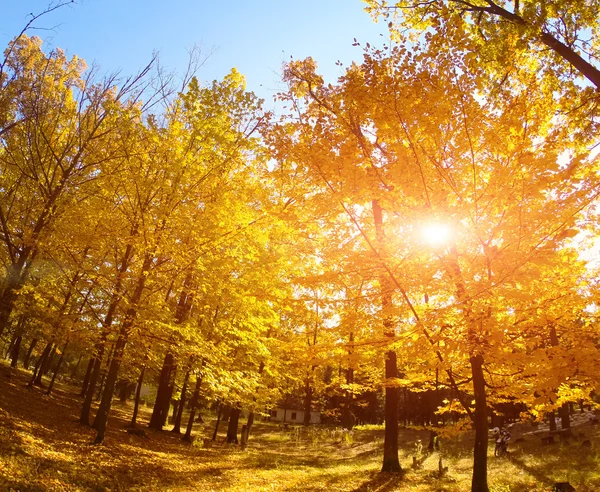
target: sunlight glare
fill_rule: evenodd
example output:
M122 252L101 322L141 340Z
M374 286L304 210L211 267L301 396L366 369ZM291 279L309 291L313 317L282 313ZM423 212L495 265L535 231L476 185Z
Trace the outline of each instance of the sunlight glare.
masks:
M447 243L450 237L450 230L449 226L445 224L435 223L431 223L424 226L421 231L423 239L429 244L434 245L443 245Z

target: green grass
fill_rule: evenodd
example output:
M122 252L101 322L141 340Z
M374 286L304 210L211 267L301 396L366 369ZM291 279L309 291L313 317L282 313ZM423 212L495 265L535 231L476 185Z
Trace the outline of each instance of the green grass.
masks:
M127 434L124 428L131 414L131 407L115 405L105 443L101 446L91 445L95 432L77 423L80 404L75 388L59 385L53 397L47 397L38 389L26 390L27 373L0 366L0 490L41 491L167 490L290 491L433 491L464 492L470 489L472 436L468 435L450 440L441 439L442 450L425 457L422 469L412 470L411 463L418 439L429 442L425 431L402 429L400 435L400 459L405 472L402 476L380 473L384 430L379 426L363 426L346 435L321 427L283 429L274 424L259 422L255 424L247 451L223 444L226 425L222 424L217 443L205 449L202 438L212 436L214 421L195 428L197 437L193 445L186 445L173 433L147 431L149 440ZM598 432L590 426L581 429L593 443L592 448L582 447L580 440L541 448L539 438L527 435L524 442L512 445L507 458L489 457L489 481L491 492L549 491L556 481L569 481L579 492L600 490L600 444ZM437 476L439 456L450 470L442 479ZM141 415L140 427L145 429L149 414L148 408Z

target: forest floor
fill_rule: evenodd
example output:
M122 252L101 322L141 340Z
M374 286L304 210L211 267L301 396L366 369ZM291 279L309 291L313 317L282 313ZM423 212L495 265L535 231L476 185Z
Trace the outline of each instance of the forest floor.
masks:
M114 404L104 445L91 445L95 431L78 423L80 404L76 388L58 384L50 398L39 388L26 389L29 373L10 369L0 362L0 491L122 491L126 490L165 491L321 491L443 491L462 492L470 489L472 435L441 441L443 463L450 468L443 478L437 478L439 451L425 458L422 469L412 470L411 465L418 438L427 443L428 433L401 428L401 463L406 472L402 476L379 473L382 458L383 430L357 430L350 436L319 426L312 427L308 432L301 429L286 430L275 424L256 422L247 450L223 444L226 425L222 425L217 441L212 447L203 448L203 438L212 434L214 420L195 428L196 439L193 445L183 443L179 436L167 431L155 432L147 430L149 408L141 412L139 427L146 430L148 438L128 434L125 428L131 416L131 405ZM524 435L525 441L511 444L509 456L501 458L493 458L493 441L490 441L489 478L491 492L549 491L555 482L569 481L579 491L600 491L600 430L587 424L573 429L591 442L591 447L583 446L581 439L542 447L539 436ZM521 437L513 432L513 441Z

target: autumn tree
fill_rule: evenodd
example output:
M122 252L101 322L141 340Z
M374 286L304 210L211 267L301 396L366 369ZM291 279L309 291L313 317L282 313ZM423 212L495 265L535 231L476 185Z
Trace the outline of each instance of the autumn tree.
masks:
M448 386L457 387L457 374L471 380L475 409L463 398L465 409L474 421L475 433L473 491L487 491L487 371L502 359L496 352L506 347L494 341L511 323L504 315L521 305L521 286L506 292L507 285L527 285L544 275L534 265L559 255L574 226L586 218L581 213L596 199L596 166L583 164L587 151L570 137L568 123L554 120L556 106L541 93L531 93L530 82L495 99L480 96L485 75L469 64L470 57L444 51L431 53L407 42L385 50L365 49L365 62L350 67L337 86L325 85L311 60L289 63L284 70L291 89L286 97L299 109L295 119L281 127L282 158L304 167L324 187L360 233L385 274L382 285L389 281L398 311L382 316L384 323L394 322L394 329L415 334L443 372ZM444 224L454 232L438 249L426 246L420 231L426 224ZM364 212L374 198L387 221L385 243L377 238L377 230ZM442 350L437 342L442 334L450 340ZM578 285L571 283L566 289L576 295Z

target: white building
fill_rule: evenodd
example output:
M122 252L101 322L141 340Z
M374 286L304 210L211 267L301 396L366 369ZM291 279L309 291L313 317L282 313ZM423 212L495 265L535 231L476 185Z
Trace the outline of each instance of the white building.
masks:
M281 408L278 408L270 410L270 420L279 422L288 423L296 423L300 424L304 423L304 410L287 409ZM316 424L320 423L320 413L315 411L311 411L310 420L310 424Z

